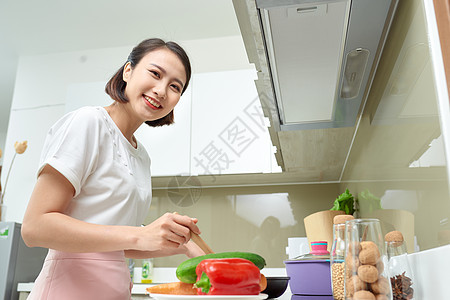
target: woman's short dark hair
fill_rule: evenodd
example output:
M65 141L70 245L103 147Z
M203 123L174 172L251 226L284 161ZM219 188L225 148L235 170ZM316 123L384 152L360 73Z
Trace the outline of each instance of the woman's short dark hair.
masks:
M119 102L126 103L129 101L125 94L126 83L123 79L123 73L125 65L129 62L132 68L136 66L144 56L150 52L163 48L165 48L173 52L180 59L184 66L186 74L186 82L181 93L182 95L186 89L187 89L191 75L191 67L189 59L183 48L176 43L171 41L165 42L164 40L157 38L150 38L152 39L147 39L138 44L131 52L126 63L113 75L106 85L105 90L108 95L114 100ZM173 124L174 122L174 114L172 110L169 114L160 119L144 122L148 125L154 127Z

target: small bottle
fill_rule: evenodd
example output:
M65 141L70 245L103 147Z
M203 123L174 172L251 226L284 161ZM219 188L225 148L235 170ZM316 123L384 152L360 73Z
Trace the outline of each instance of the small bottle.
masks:
M335 300L345 300L344 287L344 272L345 250L345 222L349 220L353 220L355 218L351 215L336 215L333 220L333 243L331 248L330 263L330 268L333 296Z
M153 275L153 258L148 258L150 259L143 259L142 264L142 268L141 283L152 283Z
M408 260L406 248L403 236L400 231L391 231L385 235L386 248L388 257L388 267L393 296L393 300L414 299L414 290L412 286L414 282L412 272Z
M130 274L131 282L133 282L134 276L134 268L135 264L134 260L130 258L128 262L128 266Z

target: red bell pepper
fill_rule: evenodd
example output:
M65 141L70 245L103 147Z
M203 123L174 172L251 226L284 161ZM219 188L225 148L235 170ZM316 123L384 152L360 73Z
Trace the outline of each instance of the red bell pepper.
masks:
M260 271L258 267L250 261L242 258L223 258L221 259L206 259L200 262L196 267L197 281L195 284L199 295L258 295L260 291Z

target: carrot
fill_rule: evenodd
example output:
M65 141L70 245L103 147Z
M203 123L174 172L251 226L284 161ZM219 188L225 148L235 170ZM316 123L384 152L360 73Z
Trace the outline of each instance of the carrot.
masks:
M157 294L161 294L184 295L197 295L197 289L192 284L181 282L172 282L170 283L166 283L153 286L146 288L147 292ZM267 280L265 276L261 272L260 287L260 291L266 290L267 285Z
M197 289L193 287L193 284L190 284L182 282L173 282L169 283L166 283L153 286L150 287L146 289L150 294L154 293L155 294L163 294L184 295L197 295Z
M261 274L260 285L260 291L264 291L266 289L267 285L267 280L265 276L261 273L260 276Z

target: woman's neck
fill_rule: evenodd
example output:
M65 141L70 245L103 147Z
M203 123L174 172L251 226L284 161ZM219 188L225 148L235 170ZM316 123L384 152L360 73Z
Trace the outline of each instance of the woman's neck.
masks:
M105 107L105 109L108 113L114 122L131 145L136 148L137 144L136 140L134 136L134 133L139 127L142 123L136 122L128 110L127 103L122 103L115 101L109 106Z

